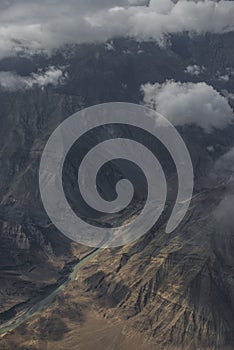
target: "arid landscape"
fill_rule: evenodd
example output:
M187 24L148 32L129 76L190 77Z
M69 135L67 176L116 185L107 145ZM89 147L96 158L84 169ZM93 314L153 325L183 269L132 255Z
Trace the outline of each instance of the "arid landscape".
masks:
M76 0L61 1L3 0L0 5L0 342L0 350L196 350L234 350L234 226L233 215L234 193L234 45L234 2L230 0L178 0L131 0L90 1ZM186 214L171 233L166 228L181 187L177 165L165 144L153 138L152 134L126 123L110 123L87 132L70 147L61 172L63 190L68 204L77 216L97 230L115 230L121 235L122 224L130 224L143 211L148 193L147 177L139 166L125 157L109 161L99 169L96 179L96 191L103 201L111 203L118 197L117 183L125 179L131 182L134 194L128 206L119 212L106 212L92 208L85 202L78 183L79 168L87 153L98 144L110 139L128 139L140 143L156 157L165 174L167 189L165 207L158 221L142 236L122 246L103 248L104 244L87 246L58 229L46 211L39 186L39 167L45 146L55 129L72 115L93 106L112 102L129 103L156 111L164 116L175 128L185 144L192 163L194 175L193 192ZM54 175L45 169L45 186L56 181ZM86 237L91 233L78 228L74 235ZM60 210L61 221L66 220L66 211ZM186 165L182 159L180 167L186 171ZM93 186L86 186L86 190L91 191Z

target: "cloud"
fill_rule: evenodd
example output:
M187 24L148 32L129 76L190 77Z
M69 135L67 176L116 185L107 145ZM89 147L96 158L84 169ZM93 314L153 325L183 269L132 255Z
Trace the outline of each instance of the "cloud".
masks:
M217 71L216 74L218 80L223 82L227 82L231 79L233 79L234 75L234 69L230 67L226 67L225 69L225 73L223 74L220 73L220 71Z
M229 76L226 74L224 75L219 76L218 80L224 82L228 82L229 80Z
M219 203L213 213L218 228L222 229L222 232L228 233L233 232L234 226L233 214L234 202L234 146L229 151L224 154L216 161L214 166L210 174L209 179L209 183L217 185L221 185L226 187L226 194Z
M206 71L206 68L203 66L194 65L190 65L186 67L185 72L186 73L191 75L192 76L198 76Z
M234 147L231 147L230 149L223 154L217 159L212 167L209 172L207 179L208 181L206 186L209 187L215 186L216 188L221 185L221 187L225 185L228 195L232 194L234 197ZM219 146L218 144L213 146L213 152L215 152L215 148L219 153L220 149L220 144ZM217 152L216 155L218 154Z
M225 196L221 201L217 207L214 212L214 217L216 220L216 225L217 223L219 229L222 229L222 232L227 232L225 233L233 232L234 226L233 214L234 200L234 194L230 194Z
M234 171L234 147L233 147L226 153L219 158L216 162L214 166L214 168L212 172L213 177L219 178L222 179L229 179L233 177Z
M211 132L214 129L221 129L234 121L234 117L233 112L226 98L218 93L213 87L208 85L205 83L183 83L171 81L168 81L163 84L155 83L157 84L146 84L141 87L144 97L144 103L148 106L155 109L164 116L176 126L195 124L202 128L207 132Z
M230 92L224 89L223 88L222 93L227 99L227 100L234 101L234 93L230 93Z
M150 8L154 11L159 14L169 14L175 6L175 4L170 0L151 0L150 3Z
M32 0L3 0L0 5L0 57L14 54L22 50L26 50L30 53L39 50L45 50L49 51L67 44L98 41L105 41L117 36L132 37L138 40L147 40L151 39L161 41L164 34L186 31L200 34L205 32L220 33L234 31L234 2L222 0L218 2L213 0L197 1L189 1L183 0L176 2L169 0L151 0L149 6L141 6L149 2L144 0L102 0L98 1L90 0L43 0L39 2Z
M62 69L54 67L55 66L50 66L47 71L38 73L34 73L27 77L18 75L12 72L0 72L0 86L3 90L12 91L21 90L25 90L30 89L34 87L38 87L43 88L49 85L57 86L58 85L64 83L66 76Z
M148 0L128 0L128 4L132 6L145 6L149 4L151 2Z

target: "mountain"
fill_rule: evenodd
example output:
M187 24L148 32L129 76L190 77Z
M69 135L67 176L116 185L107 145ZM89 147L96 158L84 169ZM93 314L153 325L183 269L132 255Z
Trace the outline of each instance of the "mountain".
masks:
M47 308L1 338L1 349L63 349L69 345L73 349L91 349L105 345L107 349L165 349L234 349L234 260L233 256L234 240L233 230L217 223L214 212L232 185L232 179L222 176L221 180L211 176L218 160L233 147L234 125L208 133L195 125L177 127L190 151L195 173L195 183L194 194L190 208L184 220L174 232L166 235L165 227L169 214L168 208L153 229L139 240L127 246L101 251L79 269L77 280L70 283ZM202 81L212 86L223 95L234 94L234 74L227 80L219 78L227 74L226 67L234 69L233 33L194 36L184 33L172 36L166 48L152 42L137 42L133 40L120 38L105 44L88 44L75 46L56 51L52 56L37 55L30 57L6 58L0 61L0 71L5 72L14 71L22 78L27 78L50 67L65 67L66 78L62 85L14 89L10 92L1 88L0 137L0 228L1 243L0 248L0 298L1 302L0 319L3 324L49 294L67 278L72 266L88 252L88 248L69 241L51 224L41 202L38 183L38 173L40 158L47 140L55 128L70 115L86 107L105 102L120 101L138 103L144 102L141 87L145 83L163 83L167 80L197 83ZM76 159L74 151L70 156L65 174L69 199L81 214L86 210L73 187L77 170ZM176 177L175 170L165 151L145 137L144 141L157 153L168 174L169 204L174 200L176 189ZM100 189L107 197L113 189L113 180L126 173L118 164L112 162L110 177L108 170L100 175ZM82 146L82 153L102 137L112 137L123 133L122 129L115 131L107 128L101 134L88 135ZM136 204L144 197L141 175L132 170L137 190ZM194 65L205 68L199 75L188 74L186 68ZM107 216L103 219L107 224L112 224L112 217ZM136 137L138 133L129 131L132 138ZM231 97L228 102L234 107ZM89 334L95 337L96 345Z

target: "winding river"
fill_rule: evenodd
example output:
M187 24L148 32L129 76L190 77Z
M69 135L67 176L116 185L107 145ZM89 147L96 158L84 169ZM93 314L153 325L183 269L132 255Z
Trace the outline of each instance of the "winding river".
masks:
M85 257L84 257L73 267L72 271L69 276L64 283L63 283L57 288L47 296L43 299L37 302L32 306L27 309L22 311L16 316L10 320L1 325L0 326L0 335L3 335L8 332L13 330L22 324L36 314L41 311L47 306L53 302L55 298L71 281L75 281L77 279L78 269L86 263L97 254L98 254L101 249L102 248L98 248L87 254Z

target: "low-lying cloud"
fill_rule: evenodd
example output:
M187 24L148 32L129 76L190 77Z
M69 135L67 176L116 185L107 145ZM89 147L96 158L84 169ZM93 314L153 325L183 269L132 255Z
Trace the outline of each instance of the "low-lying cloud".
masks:
M211 182L215 179L217 184L221 184L226 186L226 194L217 206L217 207L214 211L214 217L219 228L221 228L223 232L233 232L234 226L233 216L234 198L234 147L233 147L224 154L216 161L214 166L211 172L210 176Z
M186 67L185 72L186 73L192 76L198 76L202 74L206 71L206 68L203 66L194 65L190 65Z
M183 83L172 81L168 81L162 84L157 83L155 84L146 84L141 87L144 97L144 103L148 106L155 109L169 120L173 125L178 126L196 124L207 132L211 132L214 129L222 129L226 126L234 121L234 117L233 112L226 98L218 93L213 87L204 83Z
M13 72L0 72L0 86L3 90L10 91L23 90L27 90L36 87L42 88L42 89L48 85L56 86L60 84L63 84L66 78L66 74L64 74L63 69L52 66L45 71L37 73L33 73L29 76L20 76Z
M234 194L227 194L221 201L217 207L214 211L214 217L216 221L216 224L220 230L224 233L232 233L234 228L233 214L234 200Z
M212 175L218 178L228 179L229 178L233 176L234 172L234 148L231 148L230 150L219 158L215 164Z
M143 0L102 0L98 1L90 0L43 0L39 2L32 0L6 0L0 3L0 57L14 54L22 50L30 53L39 50L51 50L69 44L98 41L105 41L114 37L130 37L140 40L156 40L161 41L165 34L187 31L200 34L205 32L220 33L234 31L234 2L224 0L218 1L213 0L197 1L181 0L177 2L170 0L153 0L149 1Z

